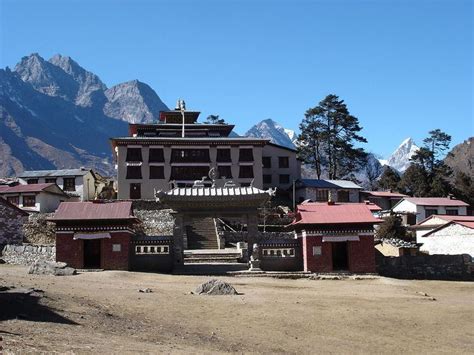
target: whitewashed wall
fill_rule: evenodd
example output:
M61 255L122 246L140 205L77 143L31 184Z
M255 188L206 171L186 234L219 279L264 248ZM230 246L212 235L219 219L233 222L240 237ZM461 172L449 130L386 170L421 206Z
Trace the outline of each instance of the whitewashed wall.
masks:
M432 254L444 254L449 255L464 254L468 254L474 257L474 229L469 228L458 224L452 224L426 237L421 237L420 240L423 244L420 250Z

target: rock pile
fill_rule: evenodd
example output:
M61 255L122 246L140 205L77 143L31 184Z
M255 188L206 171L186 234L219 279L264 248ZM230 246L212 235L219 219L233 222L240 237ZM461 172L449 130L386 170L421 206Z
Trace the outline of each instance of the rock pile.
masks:
M203 294L208 295L236 295L238 294L234 287L230 284L220 280L212 279L202 284L197 287L194 293L201 295Z
M416 243L411 242L396 238L385 238L381 240L383 241L383 242L391 245L396 247L403 248L415 248L417 247Z
M73 268L69 267L68 268L66 263L62 262L41 261L37 261L30 266L28 272L30 274L44 275L65 276L75 275L77 271Z

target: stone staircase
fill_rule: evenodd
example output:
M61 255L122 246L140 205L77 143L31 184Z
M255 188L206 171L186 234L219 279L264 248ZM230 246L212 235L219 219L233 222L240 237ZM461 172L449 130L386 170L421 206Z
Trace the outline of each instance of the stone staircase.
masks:
M216 232L215 222L213 218L202 218L198 219L193 219L190 225L186 226L186 231L188 244L187 249L218 249L218 236Z

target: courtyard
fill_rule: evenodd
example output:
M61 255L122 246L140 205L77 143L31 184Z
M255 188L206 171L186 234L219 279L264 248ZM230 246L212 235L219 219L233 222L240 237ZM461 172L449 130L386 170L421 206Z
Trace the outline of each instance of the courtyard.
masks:
M400 280L387 278L334 280L280 279L261 277L218 277L234 286L240 294L236 296L198 296L190 293L210 276L185 276L117 271L91 272L68 277L28 275L26 266L0 265L0 285L19 288L34 288L44 291L39 299L28 296L22 301L0 296L0 335L5 353L52 351L63 353L220 353L225 352L256 353L470 353L474 345L474 283L465 282L423 281ZM140 293L138 289L151 288L151 293Z

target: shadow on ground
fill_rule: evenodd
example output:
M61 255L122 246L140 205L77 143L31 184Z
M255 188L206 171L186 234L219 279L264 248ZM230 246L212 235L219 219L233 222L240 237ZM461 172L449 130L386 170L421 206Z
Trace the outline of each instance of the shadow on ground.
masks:
M39 303L41 297L36 294L27 294L20 292L15 292L15 290L11 290L8 292L0 292L0 321L3 321L13 319L21 319L30 321L55 323L77 325L77 323L66 318L60 315L48 307Z

